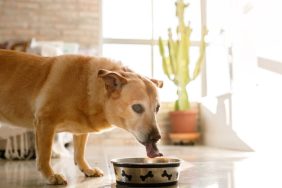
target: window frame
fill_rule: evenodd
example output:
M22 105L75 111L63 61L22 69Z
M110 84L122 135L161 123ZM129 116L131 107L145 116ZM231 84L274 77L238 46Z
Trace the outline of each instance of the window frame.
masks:
M158 45L158 40L154 39L154 0L150 0L151 2L151 39L144 39L132 38L128 39L122 38L114 38L104 37L103 34L103 17L102 19L103 11L103 2L104 1L100 0L100 12L101 34L101 46L99 50L99 54L103 55L103 46L104 44L129 45L127 44L134 45L146 45L150 46L151 50L151 55L150 60L151 58L150 66L151 64L151 77L154 77L154 56L155 58L154 47L156 45ZM203 97L207 96L207 86L206 59L204 59L204 61L201 73L201 97ZM200 4L201 24L201 28L203 28L207 25L206 12L206 0L200 0ZM192 40L191 42L191 46L194 47L200 47L201 42L197 40Z

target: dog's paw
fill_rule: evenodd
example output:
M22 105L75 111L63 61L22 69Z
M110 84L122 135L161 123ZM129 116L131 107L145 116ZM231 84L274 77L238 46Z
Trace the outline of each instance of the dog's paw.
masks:
M62 175L58 174L55 174L53 175L48 178L48 182L53 185L67 185L67 181L66 180Z
M100 177L104 175L102 170L101 170L98 168L92 168L94 169L89 169L83 170L83 174L84 173L86 177Z

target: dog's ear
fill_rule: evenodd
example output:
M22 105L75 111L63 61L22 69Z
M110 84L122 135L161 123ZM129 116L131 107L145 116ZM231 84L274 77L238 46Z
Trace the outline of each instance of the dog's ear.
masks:
M158 80L154 79L150 79L157 87L162 88L163 86L163 81Z
M127 83L127 79L121 75L117 72L107 70L103 69L100 69L97 76L103 79L105 83L105 86L107 90L109 95L110 95L117 92L121 90L122 86Z

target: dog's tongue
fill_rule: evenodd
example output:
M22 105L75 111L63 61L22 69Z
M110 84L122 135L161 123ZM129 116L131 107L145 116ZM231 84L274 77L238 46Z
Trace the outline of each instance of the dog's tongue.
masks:
M158 147L157 149L156 143L148 143L144 146L146 146L147 156L151 158L162 156L163 156L163 154L159 152Z

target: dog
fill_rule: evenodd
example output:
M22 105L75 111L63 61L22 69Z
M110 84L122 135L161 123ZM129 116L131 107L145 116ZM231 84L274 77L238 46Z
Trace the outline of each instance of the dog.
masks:
M50 164L51 151L53 138L57 132L69 132L73 134L74 157L74 162L85 175L89 177L98 177L104 175L100 169L90 167L84 157L85 147L87 141L88 133L93 132L98 132L116 126L125 129L135 136L138 142L145 145L148 157L152 157L163 156L158 150L156 144L161 137L156 119L156 115L160 107L157 88L161 88L164 82L154 79L150 79L140 75L129 69L118 62L113 60L101 57L91 57L76 55L65 55L53 57L45 57L19 52L4 50L0 50L0 121L13 125L29 128L34 128L36 141L36 164L38 169L50 184L63 185L68 184L63 175L54 172Z

